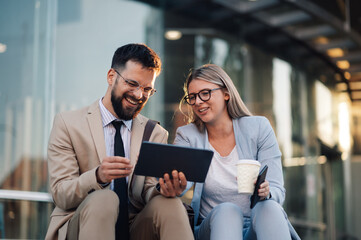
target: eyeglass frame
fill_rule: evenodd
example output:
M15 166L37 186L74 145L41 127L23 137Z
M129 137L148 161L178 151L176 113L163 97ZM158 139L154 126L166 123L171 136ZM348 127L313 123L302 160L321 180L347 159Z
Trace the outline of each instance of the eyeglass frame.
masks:
M197 95L198 97L201 101L206 102L210 100L212 95L212 91L213 91L225 88L226 87L217 87L219 88L209 89L204 89L200 91L197 93L193 93L186 95L183 99L187 104L191 106L195 105L197 99ZM205 100L203 100L200 94L201 92L205 92L203 91L207 91L209 95L209 98ZM188 102L189 98L190 95L194 95L195 96L195 100L193 104L192 104Z
M140 89L142 89L143 94L148 96L147 97L153 96L157 89L149 87L150 89L149 92L145 91L146 89L144 88L149 88L144 86L140 85L138 81L130 79L125 79L117 70L113 68L114 71L124 80L128 87L130 87L132 92L137 91ZM133 86L136 85L138 86Z

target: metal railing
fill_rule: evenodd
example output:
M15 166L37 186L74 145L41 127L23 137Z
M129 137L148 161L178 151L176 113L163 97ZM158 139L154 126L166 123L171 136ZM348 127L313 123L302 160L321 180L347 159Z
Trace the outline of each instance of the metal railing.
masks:
M1 188L0 193L0 199L15 200L25 200L29 201L48 202L53 202L52 196L48 193L42 192L22 191L14 190L2 190Z

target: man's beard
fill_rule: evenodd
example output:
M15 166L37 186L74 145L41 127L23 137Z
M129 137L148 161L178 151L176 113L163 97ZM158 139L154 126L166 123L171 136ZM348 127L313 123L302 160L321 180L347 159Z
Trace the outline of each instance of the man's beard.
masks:
M136 117L145 105L147 99L143 96L144 97L140 100L136 99L130 95L126 92L121 96L117 97L114 89L114 87L111 92L111 101L114 111L118 117L119 119L126 120L130 120ZM130 100L137 102L141 101L142 103L138 105L138 106L135 110L134 108L130 109L124 108L122 104L123 99L124 99L124 101L128 101L124 98L132 99Z

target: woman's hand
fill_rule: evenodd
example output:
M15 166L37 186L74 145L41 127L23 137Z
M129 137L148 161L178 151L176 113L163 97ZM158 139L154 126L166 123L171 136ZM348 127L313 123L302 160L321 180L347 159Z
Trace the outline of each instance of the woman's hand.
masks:
M266 199L269 195L270 194L269 183L266 179L260 186L259 190L258 191L258 195L262 201L263 200Z
M164 174L164 178L159 178L160 192L161 194L166 197L174 197L178 196L185 190L187 185L187 181L185 175L181 172L177 173L179 172L173 169L172 174L173 179L170 179L169 174Z

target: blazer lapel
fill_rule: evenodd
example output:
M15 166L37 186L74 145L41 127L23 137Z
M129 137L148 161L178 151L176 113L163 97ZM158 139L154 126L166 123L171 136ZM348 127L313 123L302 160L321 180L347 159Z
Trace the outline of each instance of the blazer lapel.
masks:
M139 152L140 146L141 148L142 139L144 131L145 123L144 125L144 120L139 117L135 117L137 118L133 119L131 134L130 152L130 156L131 164L135 164L137 160Z
M134 120L133 118L132 129L131 137L130 150L130 160L132 165L135 166L136 163L138 158L139 152L141 145L146 121L142 118L138 116ZM128 190L133 192L133 193L137 191L142 191L145 177L143 176L138 176L134 177L134 172L133 172L130 177L128 186ZM131 188L129 187L132 186Z
M232 120L233 124L233 129L235 137L236 145L237 150L239 159L247 158L246 156L245 158L242 148L245 144L246 146L246 144L242 142L242 130L240 126L239 125L239 118L237 118Z
M104 134L99 106L98 100L89 107L88 112L87 118L88 120L89 126L95 146L98 155L99 161L100 162L102 161L105 156L106 158L106 149L105 145Z

